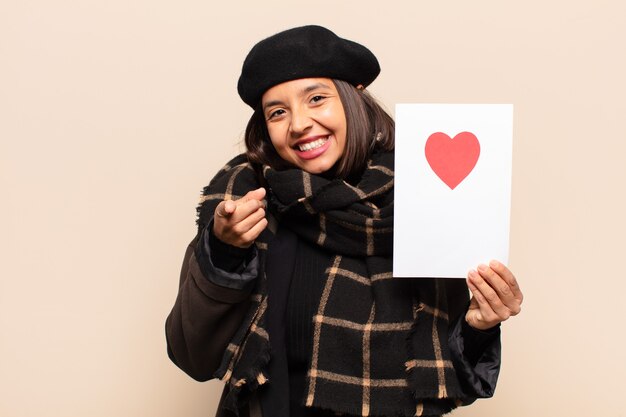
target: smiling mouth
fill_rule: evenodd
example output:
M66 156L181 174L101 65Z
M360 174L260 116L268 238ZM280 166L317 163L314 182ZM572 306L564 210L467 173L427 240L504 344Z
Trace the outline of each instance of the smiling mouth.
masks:
M329 139L328 137L324 137L310 142L297 145L298 149L303 152L313 150L319 148L325 144Z

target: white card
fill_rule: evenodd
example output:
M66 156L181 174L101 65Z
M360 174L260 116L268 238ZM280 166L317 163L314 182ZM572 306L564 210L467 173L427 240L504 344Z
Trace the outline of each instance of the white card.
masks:
M393 277L412 277L465 278L469 270L492 259L508 264L512 149L513 106L505 104L397 104L396 110L394 245Z

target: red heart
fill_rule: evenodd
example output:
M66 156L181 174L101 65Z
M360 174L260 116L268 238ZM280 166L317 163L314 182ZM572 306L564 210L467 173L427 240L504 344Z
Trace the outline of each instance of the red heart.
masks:
M426 142L425 149L426 158L432 169L441 180L452 189L453 189L465 179L474 168L478 160L480 153L480 145L478 140L475 135L469 132L461 132L451 139L447 134L440 132L436 132L429 136Z

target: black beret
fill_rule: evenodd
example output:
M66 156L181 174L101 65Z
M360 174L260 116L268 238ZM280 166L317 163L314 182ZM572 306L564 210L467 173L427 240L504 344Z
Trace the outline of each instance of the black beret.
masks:
M314 77L334 78L346 81L355 86L362 85L366 87L376 78L380 71L379 63L371 51L362 45L339 37L324 27L311 25L291 29L278 33L259 42L251 49L244 62L238 84L238 92L244 102L254 108L259 103L264 92L275 85L295 79Z

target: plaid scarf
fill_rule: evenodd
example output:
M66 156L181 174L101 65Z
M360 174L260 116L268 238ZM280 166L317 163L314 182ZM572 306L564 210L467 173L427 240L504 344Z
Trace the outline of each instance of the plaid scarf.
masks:
M373 156L356 186L337 179L331 180L296 169L279 171L263 167L264 184L268 189L269 226L257 240L261 272L252 296L249 312L228 347L216 376L225 381L229 389L223 405L236 413L259 386L268 382L266 370L271 355L266 319L268 303L266 277L264 271L266 254L278 222L302 238L335 254L326 271L327 277L317 311L313 319L314 337L305 398L305 405L357 416L415 416L440 415L463 403L463 395L452 364L448 347L448 295L443 280L427 279L392 279L393 203L393 153L381 153ZM258 176L243 154L239 155L223 168L205 189L198 209L200 229L208 224L218 203L224 199L237 199L259 186ZM455 299L452 303L464 305L465 300Z

